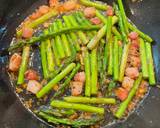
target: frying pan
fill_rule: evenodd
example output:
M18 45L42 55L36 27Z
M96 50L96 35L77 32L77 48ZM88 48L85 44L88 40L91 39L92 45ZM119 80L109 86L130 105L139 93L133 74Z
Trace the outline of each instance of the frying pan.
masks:
M0 55L0 128L51 128L48 124L38 119L30 112L28 112L17 97L12 88L9 79L9 77L5 68L8 60L8 55L6 53ZM153 51L156 73L157 81L158 85L160 81L160 54L159 56L160 50L160 5L159 0L145 0L138 2L134 3L134 4L129 1L125 0L124 2L127 14L127 15L139 29L150 35L154 40ZM3 49L8 47L13 36L15 32L16 27L22 22L24 18L30 14L36 7L47 2L46 0L0 0L0 53ZM160 104L160 89L156 87L152 87L149 94L138 108L125 122L117 123L111 126L105 126L108 128L160 128L160 108L159 110ZM108 4L108 2L113 2L113 0L106 0Z

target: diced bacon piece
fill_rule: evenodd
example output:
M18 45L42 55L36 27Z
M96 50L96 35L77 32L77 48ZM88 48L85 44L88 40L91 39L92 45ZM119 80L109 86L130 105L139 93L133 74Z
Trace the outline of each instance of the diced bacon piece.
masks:
M138 33L134 32L130 32L128 36L131 40L136 40L138 37Z
M49 5L50 7L54 7L58 5L59 1L57 0L49 0Z
M38 18L42 15L39 11L37 11L33 13L32 14L30 17L31 20L34 20Z
M123 101L127 98L128 94L128 91L125 89L121 87L119 87L119 88L115 90L115 93L119 100L120 99L122 101Z
M84 13L85 17L90 18L91 18L95 17L96 13L96 9L93 7L88 7L84 9Z
M27 38L31 38L33 34L33 29L31 28L23 27L22 30L22 37Z
M81 94L83 90L83 87L84 83L83 82L73 81L75 82L71 82L71 92L72 96L77 96Z
M42 85L38 82L35 80L29 80L28 84L27 85L27 91L31 92L31 93L35 94L40 91L40 90L42 87Z
M85 73L84 72L80 72L78 73L74 76L74 80L77 81L81 82L85 82Z
M137 67L128 67L127 69L126 67L125 75L131 78L131 79L135 79L139 76L139 72Z
M101 20L97 17L93 17L95 18L91 18L90 21L93 22L91 23L96 25L101 24Z
M68 0L70 1L66 1L63 5L64 10L66 11L70 11L76 9L77 3L75 0Z
M40 11L38 12L42 14L42 15L47 13L49 11L49 7L45 5L41 5L43 6L40 6L38 11Z
M106 15L109 16L113 16L114 15L114 11L112 6L108 6L108 8L106 12Z
M25 78L28 80L38 80L39 78L38 73L35 71L31 69L30 69L26 71L25 74Z
M15 72L19 70L21 64L22 58L19 54L15 53L11 56L9 63L9 70Z
M134 67L138 67L139 68L141 64L140 57L132 56L130 58L130 64Z
M130 91L131 87L132 88L134 81L134 80L128 77L124 77L122 84L122 87L128 91Z

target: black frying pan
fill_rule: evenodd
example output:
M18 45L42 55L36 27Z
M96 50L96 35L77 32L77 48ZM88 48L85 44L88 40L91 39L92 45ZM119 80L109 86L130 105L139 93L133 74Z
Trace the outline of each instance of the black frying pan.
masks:
M9 81L9 77L5 68L8 57L8 55L1 55L0 58L0 128L49 128L50 126L36 118L34 115L27 111L13 92L13 87L12 89ZM143 0L142 2L138 2L133 4L128 0L124 1L126 10L127 11L127 15L136 25L139 28L149 35L155 40L153 48L154 56L154 60L156 69L157 83L160 82L160 70L160 54L159 56L160 50L160 5L159 0ZM22 20L32 12L38 6L48 1L44 0L0 0L0 54L3 49L8 47L15 31L15 28L20 24ZM144 101L142 105L124 122L113 125L107 128L160 128L160 89L155 87L151 89L148 97ZM109 0L110 3L114 0ZM108 4L108 0L107 1Z

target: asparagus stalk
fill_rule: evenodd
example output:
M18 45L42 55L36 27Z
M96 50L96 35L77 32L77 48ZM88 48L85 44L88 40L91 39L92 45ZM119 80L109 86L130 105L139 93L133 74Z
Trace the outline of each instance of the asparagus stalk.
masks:
M54 71L54 65L55 67L53 56L54 58L53 54L50 40L48 39L45 41L46 45L46 53L47 57L48 69L51 73L52 72ZM45 34L49 33L47 32L49 31L44 31Z
M56 37L55 35L55 40L58 52L59 55L62 60L65 56L64 49L62 43L61 37L58 35ZM57 30L58 32L58 22L56 21L53 23L55 33Z
M88 46L87 44L88 49L92 50L93 49L97 46L101 38L105 35L107 27L105 24L98 32L97 35L96 35L89 41Z
M18 77L17 84L20 85L18 84L23 84L24 82L24 76L25 72L27 69L29 59L30 51L30 46L26 46L23 48L22 59L21 66L20 67Z
M98 9L106 11L108 7L108 6L97 2L93 2L89 0L80 0L80 3L86 6L89 6L94 7Z
M106 43L105 45L104 52L103 65L103 71L105 74L107 66L108 65L109 55L109 43Z
M14 50L18 48L20 48L26 45L32 45L38 42L40 42L46 39L55 37L55 36L63 34L61 33L66 33L79 30L88 31L92 30L96 30L100 29L100 26L94 25L90 26L80 26L70 27L64 28L60 30L56 31L58 32L53 31L55 32L50 32L50 33L43 35L45 34L41 34L41 35L37 37L33 37L30 39L26 40L22 40L17 43L15 43L8 48L7 50L10 51Z
M84 111L89 112L101 114L104 114L104 108L97 107L81 104L69 103L61 101L55 100L53 100L50 105L53 107L62 108L66 108L71 109Z
M122 39L121 35L115 26L113 26L112 29L113 34L120 40Z
M81 50L80 49L80 45L78 44L81 44L80 40L78 40L77 35L75 33L71 32L70 31L70 35L72 39L73 40L77 51ZM63 17L65 24L67 27L71 27L72 26L67 16L64 15Z
M127 43L128 43L128 39L126 34L125 29L123 22L122 16L117 5L115 4L114 3L115 12L118 17L119 21L118 19L118 22L120 29L123 39L124 42Z
M112 37L111 33L112 29L112 16L108 16L107 22L106 26L107 24L107 39L109 42L110 38L112 38L111 35Z
M147 60L146 56L148 55L145 55L149 53L146 53L146 49L145 46L144 41L141 37L140 39L140 55L142 67L142 73L144 78L148 78L148 67Z
M55 10L51 10L51 11L45 14L32 22L26 25L28 26L25 27L34 28L41 24L52 17L58 15L58 12ZM16 33L18 38L19 37L22 35L22 29L18 30L17 31Z
M113 54L114 54L113 59L113 66L114 64L113 69L114 80L117 81L118 81L119 75L119 56L118 52L119 54L118 49L118 40L116 36L114 37L114 41Z
M76 49L77 50L73 42L74 42L69 34L67 34L67 38L69 42L70 47L73 55L77 54L76 53Z
M128 53L129 53L130 41L129 43L124 45L123 53L122 54L122 58L121 56L122 60L121 58L120 71L119 76L119 80L121 83L124 77L125 68L127 63Z
M122 19L123 24L126 35L128 35L129 31L128 28L128 24L126 23L128 23L127 19L123 5L122 0L117 0L118 2L119 7L120 11L120 12Z
M61 37L63 43L64 49L66 56L71 56L71 51L69 45L69 43L65 34L62 34ZM57 22L60 30L61 29L63 28L62 20L58 19Z
M109 55L108 65L108 69L107 73L108 75L112 75L113 73L113 42L112 38L110 38L108 43L109 47L108 45L109 51L109 53L108 57Z
M91 94L91 67L90 58L87 48L85 51L84 63L85 69L85 79L86 77L85 86L85 96L90 96Z
M48 78L49 73L48 70L47 64L46 51L45 42L42 42L40 45L40 51L41 59L43 74L43 76L45 79Z
M85 34L86 33L81 32L83 31L78 31L78 35L80 39L81 39L84 44L87 44L88 42L88 40ZM73 15L70 15L68 16L69 20L73 26L79 26L79 25L76 21Z
M141 37L147 41L151 43L152 41L153 43L153 39L149 36L142 32L133 25L132 24L128 22L127 24L130 30L137 32L140 36Z
M63 92L64 94L65 89L69 84L69 83L74 76L78 71L80 68L80 64L77 64L77 65L72 71L69 76L68 76L64 82L60 87L57 92L56 91L53 97L53 98L56 97L60 96Z
M136 93L137 90L142 80L142 73L140 73L139 76L134 83L134 84L131 90L128 95L128 98L127 96L126 100L123 101L120 105L118 109L115 114L116 117L118 118L122 118L122 117L125 112L125 111L128 106L128 105Z
M55 40L53 39L52 38L51 43L54 55L55 58L54 58L57 66L60 66L61 62L58 54L58 50L56 46Z
M39 116L40 116L47 120L49 122L55 124L59 124L72 125L74 127L79 127L92 125L101 120L102 120L102 117L99 116L91 118L92 119L78 119L72 120L64 118L57 118L53 116L51 116L42 112L41 112L37 114L39 114Z
M75 63L72 63L70 64L60 73L54 78L46 85L36 94L37 98L41 98L42 97L52 89L55 84L56 84L62 79L76 66Z
M97 85L98 74L97 63L97 49L93 49L91 52L91 94L97 94L98 90Z
M67 102L76 103L80 103L95 104L115 104L116 102L117 101L113 98L97 98L91 97L93 98L84 97L80 97L68 96L70 97L66 97L62 98Z
M149 42L145 42L146 53L147 57L148 71L149 77L149 81L150 85L155 85L156 83L154 69L154 64L152 55L152 51L151 44Z

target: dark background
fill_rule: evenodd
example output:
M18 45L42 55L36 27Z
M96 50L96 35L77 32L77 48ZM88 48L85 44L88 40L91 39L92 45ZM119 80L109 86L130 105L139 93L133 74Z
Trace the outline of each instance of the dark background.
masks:
M4 56L0 58L0 128L50 128L32 116L32 114L27 111L20 102L17 98L12 89L9 82L8 76L6 72L5 67L8 57ZM133 4L128 1L125 1L126 8L128 13L127 14L130 19L142 30L146 33L150 35L156 42L153 47L154 56L154 60L156 69L157 80L159 82L158 77L160 73L159 67L160 67L160 36L160 4L159 0L144 0ZM37 5L37 0L0 0L0 50L8 46L14 33L15 33L15 29L18 25L24 18L26 16L37 6L45 2L45 0L40 0ZM137 111L132 114L128 119L128 120L123 123L117 124L109 128L160 128L160 89L155 87L152 88L148 97L144 101ZM28 12L28 8L31 8Z

